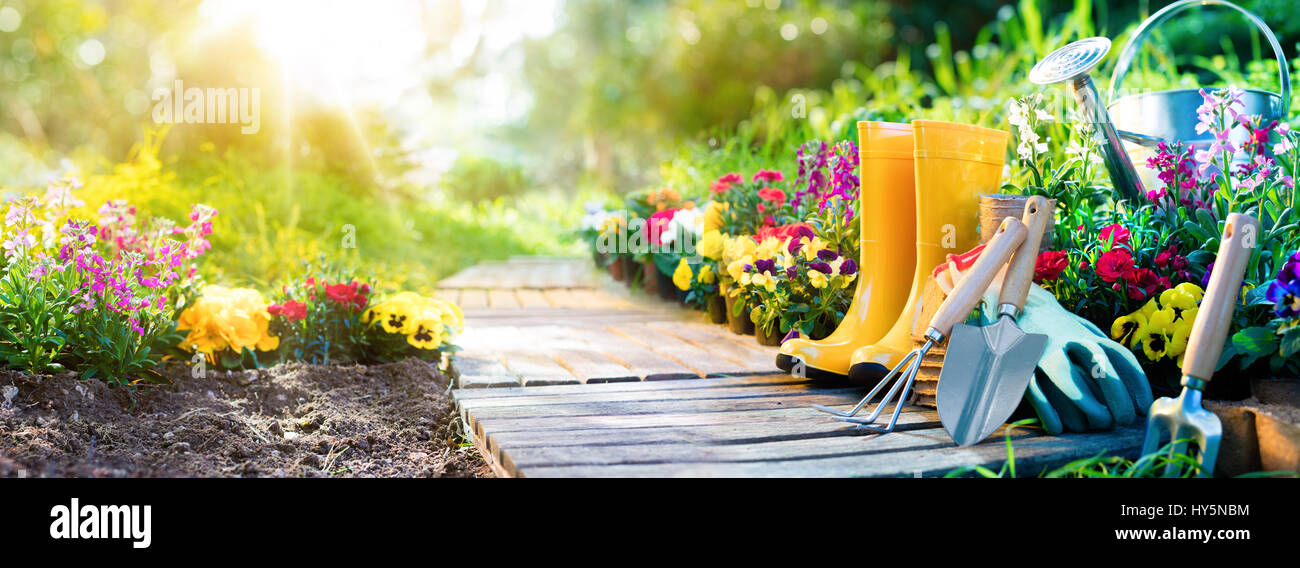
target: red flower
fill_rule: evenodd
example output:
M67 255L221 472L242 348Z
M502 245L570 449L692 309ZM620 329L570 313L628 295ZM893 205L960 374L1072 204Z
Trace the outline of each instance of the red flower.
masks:
M367 283L360 283L358 286L358 293L362 295L369 295L372 290L371 286Z
M761 243L769 237L776 237L781 240L791 237L810 237L815 234L811 226L805 223L795 223L793 224L778 226L771 226L760 228L754 238L757 242Z
M766 205L762 203L758 203L756 207L758 213L764 213L766 209Z
M1134 270L1134 261L1130 252L1124 249L1115 249L1102 254L1097 263L1096 272L1105 282L1113 282L1126 277Z
M1144 268L1134 268L1126 278L1125 288L1130 299L1136 301L1142 301L1154 296L1164 290L1169 288L1169 279L1160 277L1152 270ZM1122 283L1116 282L1113 288L1119 290Z
M723 193L729 189L732 185L718 181L711 184L710 189L711 192L716 195Z
M293 322L305 319L306 315L306 303L290 300L281 305L272 305L268 308L268 312L274 315L283 315L288 321Z
M778 207L783 206L786 200L786 196L784 192L778 189L768 187L758 191L758 196L765 201L773 203Z
M1169 248L1157 254L1153 262L1156 267L1162 269L1168 268L1172 262L1177 250L1176 245L1171 245Z
M357 282L349 284L330 284L325 286L325 293L328 298L338 303L347 303L351 302L357 291Z
M729 186L736 183L743 183L743 178L740 174L732 172L734 173L729 173L721 177L717 180L717 183L724 184Z
M1068 253L1064 251L1042 251L1036 259L1034 282L1041 282L1057 280L1066 268L1068 264Z
M1131 235L1130 231L1118 224L1112 224L1103 228L1100 232L1099 238L1102 243L1111 242L1113 237L1113 246L1127 246Z
M769 170L761 170L753 176L753 181L762 181L766 183L772 183L782 181L784 180L783 174L779 171Z

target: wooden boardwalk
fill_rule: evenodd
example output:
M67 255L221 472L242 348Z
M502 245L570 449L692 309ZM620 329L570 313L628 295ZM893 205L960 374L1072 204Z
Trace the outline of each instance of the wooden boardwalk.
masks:
M455 357L460 388L480 388L662 380L745 375L775 372L776 348L759 346L752 336L736 336L721 327L704 322L704 315L654 297L629 293L626 288L594 270L589 260L519 258L472 267L440 283L438 296L458 302L466 314L467 330L456 342L463 348Z
M502 477L767 477L940 476L960 467L981 465L998 470L1007 457L1002 431L975 447L955 448L932 409L906 408L897 433L871 434L812 409L811 404L850 407L865 393L859 388L835 388L781 374L775 367L776 348L758 346L753 337L734 335L721 326L704 323L703 315L643 294L632 294L592 268L590 261L523 258L474 267L440 283L440 296L459 302L466 314L467 330L457 341L464 350L454 356L459 375L454 397L480 451ZM1105 452L1134 455L1142 442L1142 430L1133 428L1111 433L1046 437L1025 429L1013 432L1019 474L1032 476L1047 467ZM933 384L921 386L921 397L932 396Z
M997 470L1007 460L1003 430L977 446L957 448L942 428L934 410L910 407L901 415L899 430L889 434L871 434L812 409L812 403L849 407L864 393L859 388L828 388L782 374L741 378L504 389L459 390L454 393L464 420L472 427L475 443L500 476L521 477L939 477L961 467L981 465ZM1133 427L1117 432L1049 437L1024 428L1012 432L1018 474L1035 475L1050 467L1104 452L1134 455L1142 442L1143 429Z

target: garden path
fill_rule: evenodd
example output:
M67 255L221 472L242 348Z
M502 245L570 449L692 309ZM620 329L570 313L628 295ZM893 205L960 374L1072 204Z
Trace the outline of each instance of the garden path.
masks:
M479 450L498 475L512 477L711 477L937 476L962 467L984 466L997 471L1007 458L1003 431L973 447L955 447L932 409L907 407L894 434L877 435L832 419L810 407L814 404L848 407L857 401L863 390L822 385L775 371L775 349L757 346L752 336L735 336L721 327L704 323L702 315L644 295L632 294L592 268L589 260L520 258L476 266L442 282L440 294L463 305L468 328L458 341L465 349L455 357L460 376L453 396ZM1050 467L1105 452L1135 457L1144 431L1136 426L1113 432L1052 437L1025 428L1012 432L1018 474L1032 476Z
M459 388L537 386L750 375L775 372L776 349L759 346L752 336L737 336L704 321L704 315L643 294L633 294L604 274L597 274L589 260L523 257L488 263L473 266L439 283L439 296L457 302L465 312L467 330L456 340L463 350L455 355Z

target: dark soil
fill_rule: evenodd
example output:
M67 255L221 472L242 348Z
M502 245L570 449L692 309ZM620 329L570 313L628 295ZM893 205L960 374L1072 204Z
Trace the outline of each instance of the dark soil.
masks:
M73 375L40 376L0 370L0 476L183 477L491 477L490 470L472 446L461 446L460 422L448 391L449 379L429 364L414 359L382 366L316 366L297 363L244 372L209 371L206 377L191 377L190 368L176 363L162 370L175 384L160 387L112 388L97 380L80 381Z

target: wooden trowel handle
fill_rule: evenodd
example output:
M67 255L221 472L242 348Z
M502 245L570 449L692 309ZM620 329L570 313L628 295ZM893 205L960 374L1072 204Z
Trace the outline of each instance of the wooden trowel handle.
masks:
M1015 306L1018 310L1023 309L1032 283L1037 259L1044 232L1053 214L1047 199L1041 196L1033 196L1026 201L1022 222L1026 229L1026 237L1010 261L999 297L999 303L1003 305L1009 304Z
M930 321L929 328L947 337L955 324L963 322L973 309L996 275L1025 239L1026 231L1024 224L1012 217L1006 217L979 257L948 296Z
M1253 217L1232 212L1226 220L1217 257L1214 262L1212 274L1193 325L1182 369L1184 374L1207 382L1211 380L1221 354L1239 296L1243 276L1259 235L1259 222Z

